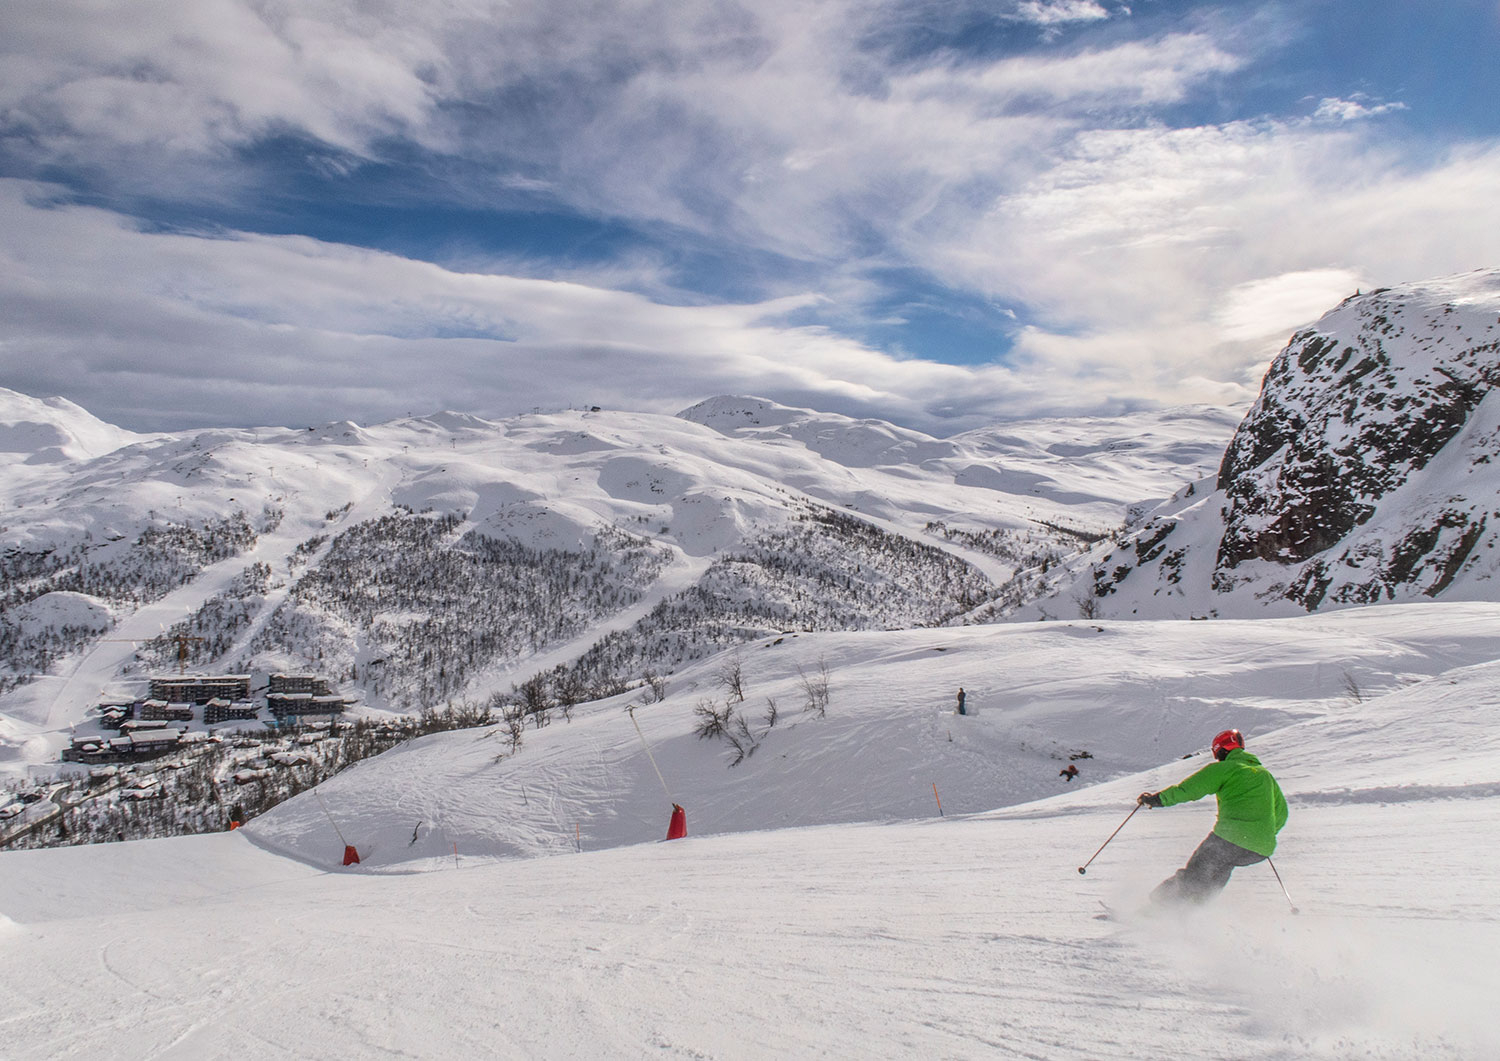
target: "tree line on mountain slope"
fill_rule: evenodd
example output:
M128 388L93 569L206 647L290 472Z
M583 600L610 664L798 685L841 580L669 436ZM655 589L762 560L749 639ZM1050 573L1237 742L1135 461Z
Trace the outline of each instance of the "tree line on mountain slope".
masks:
M183 660L190 665L203 666L228 654L241 634L249 629L261 613L272 584L272 568L264 562L256 562L246 567L224 591L208 599L187 619L173 625L160 636L146 642L137 652L148 668L158 671Z
M695 585L663 601L628 629L607 634L578 658L533 678L550 701L592 699L620 693L648 681L647 675L664 673L725 648L790 631L900 629L941 625L992 599L998 589L983 573L952 553L884 531L869 522L830 509L807 505L787 527L754 538L715 561Z
M17 609L52 592L72 592L90 596L117 608L134 609L159 599L196 577L205 567L244 552L255 544L258 534L243 513L237 512L222 519L193 523L150 524L127 547L115 542L96 543L88 536L71 546L42 549L9 548L0 557L0 665L0 694L47 674L60 658L80 650L99 636L108 625L66 624L27 630L16 617Z
M642 539L611 528L601 529L589 547L577 550L541 549L463 529L465 515L397 514L362 523L337 536L320 562L301 577L252 642L246 663L267 653L302 657L343 680L359 680L371 693L403 708L433 702L458 694L480 669L574 638L596 622L637 602L667 564L670 554Z

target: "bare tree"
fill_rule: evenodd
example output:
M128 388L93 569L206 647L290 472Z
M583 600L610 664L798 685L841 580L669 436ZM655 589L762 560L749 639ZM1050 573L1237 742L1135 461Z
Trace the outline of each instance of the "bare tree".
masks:
M694 731L698 739L720 739L727 733L733 711L732 707L726 704L722 708L711 700L702 700L695 706L694 715L700 720Z
M752 733L748 723L742 712L735 712L723 735L725 739L735 751L736 755L729 765L733 767L752 755L760 742Z
M730 703L741 703L745 700L743 666L738 649L734 649L722 663L716 677L718 684L726 690Z
M804 710L813 713L819 718L825 717L829 699L829 670L825 657L820 656L815 670L810 674L799 665L797 669L804 694Z
M766 697L767 710L762 719L768 731L774 727L779 719L779 708L776 700L772 697Z
M587 698L587 689L579 676L570 671L565 671L556 678L553 684L553 693L566 721L571 722L571 712L574 706Z
M532 717L534 727L539 729L550 722L550 712L552 703L548 695L547 684L542 676L538 675L529 679L518 688L524 712Z
M653 670L647 670L643 676L649 693L649 698L642 701L648 704L662 701L665 697L667 684L665 678Z
M512 702L506 704L502 717L502 722L509 742L511 753L515 753L521 745L524 731L525 707L521 702Z

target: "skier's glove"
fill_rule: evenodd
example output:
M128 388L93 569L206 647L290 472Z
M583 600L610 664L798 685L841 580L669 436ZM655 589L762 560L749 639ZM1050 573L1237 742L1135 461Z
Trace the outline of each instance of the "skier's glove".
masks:
M1158 808L1162 806L1162 802L1158 793L1146 793L1141 793L1138 797L1138 805L1145 805L1149 807Z

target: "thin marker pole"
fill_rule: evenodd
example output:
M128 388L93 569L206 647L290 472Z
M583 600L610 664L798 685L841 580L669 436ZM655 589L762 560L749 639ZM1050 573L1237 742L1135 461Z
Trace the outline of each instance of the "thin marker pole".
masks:
M657 775L670 802L675 806L677 802L670 791L658 766L651 751L650 747L645 738L634 715L632 707L627 710L648 757Z
M343 844L347 847L347 842L331 815L318 789L314 788L313 790L324 812L340 841Z
M945 816L943 810L939 794L935 782L933 782L933 790L939 811L940 817Z

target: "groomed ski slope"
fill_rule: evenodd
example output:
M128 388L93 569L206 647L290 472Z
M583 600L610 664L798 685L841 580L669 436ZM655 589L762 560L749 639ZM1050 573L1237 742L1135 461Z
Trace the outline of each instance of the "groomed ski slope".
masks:
M667 677L665 700L646 704L644 691L575 708L573 720L526 731L514 753L501 727L439 734L365 761L249 824L248 834L263 846L326 868L338 867L345 839L358 846L366 872L407 871L453 856L516 858L639 844L664 838L671 801L687 807L690 836L937 816L969 814L1030 802L1064 789L1058 772L1075 755L1082 785L1127 775L1204 750L1214 733L1233 724L1255 740L1296 722L1344 719L1358 697L1373 697L1463 666L1500 658L1500 606L1433 604L1361 609L1283 620L1002 624L981 627L783 636L749 644L738 651L745 701L739 707L759 745L736 767L727 743L697 739L698 705L729 698L720 678L736 654L727 652ZM815 678L827 666L829 703L823 719L804 711L803 677ZM1448 767L1422 779L1388 777L1380 783L1444 783ZM971 716L955 716L955 695L964 686ZM648 758L626 708L631 706L653 756ZM769 729L764 719L774 698L780 719Z
M1491 841L1500 825L1500 607L1434 605L1309 618L1301 644L1364 644L1371 657L1324 663L1364 674L1366 695L1293 700L1295 668L1267 655L1276 624L1158 624L1156 666L1184 665L1195 638L1217 637L1217 655L1234 659L1232 631L1245 628L1232 678L1249 700L1258 654L1289 722L1249 733L1252 748L1280 776L1294 815L1275 860L1302 914L1295 916L1265 865L1239 871L1217 903L1184 916L1095 920L1101 899L1127 913L1210 829L1211 803L1138 813L1082 877L1075 870L1129 813L1135 793L1176 780L1207 760L1161 756L1153 768L1009 808L912 820L732 832L532 858L426 856L370 873L325 868L260 849L242 833L0 855L0 1000L7 1057L567 1057L1480 1058L1500 1055L1500 1036L1487 1012L1500 983L1497 861ZM329 806L363 828L352 782L381 778L378 759L325 786ZM1215 689L1192 726L1232 724L1228 691ZM1074 658L1035 643L1022 679ZM873 780L832 755L822 766L847 790ZM840 711L838 674L860 670L817 638L836 675L828 722ZM661 721L657 754L668 777L676 758ZM540 731L577 738L585 718ZM261 821L298 820L300 799ZM1137 685L1127 708L1148 711ZM658 784L655 824L666 827ZM1053 623L1059 642L1078 633ZM1102 681L1110 660L1093 653Z

